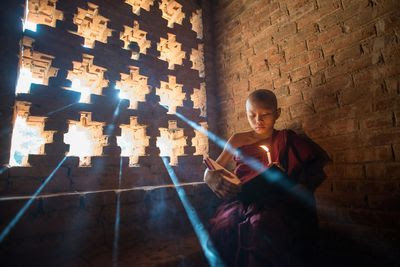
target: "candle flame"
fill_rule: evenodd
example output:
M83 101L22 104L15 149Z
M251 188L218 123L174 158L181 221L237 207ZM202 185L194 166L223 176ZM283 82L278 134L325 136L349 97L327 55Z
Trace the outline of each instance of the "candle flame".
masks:
M262 148L267 152L269 152L269 150L267 146L263 145L259 146Z

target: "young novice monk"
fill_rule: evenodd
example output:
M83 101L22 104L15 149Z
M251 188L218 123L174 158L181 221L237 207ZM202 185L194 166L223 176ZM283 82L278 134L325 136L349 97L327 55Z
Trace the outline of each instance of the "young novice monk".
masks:
M314 201L312 193L324 178L322 168L326 158L316 145L289 130L274 130L275 121L279 118L281 110L277 106L277 99L273 92L265 89L259 89L250 94L246 102L246 110L248 121L252 129L251 131L233 134L222 152L216 161L225 168L232 158L236 163L235 173L244 184L237 186L228 182L221 175L230 175L223 171L212 171L207 169L204 176L204 180L217 196L226 200L218 209L214 218L210 220L211 224L210 234L213 242L227 266L302 266L307 255L312 250L311 246L317 225ZM263 188L253 188L259 191L251 198L244 198L240 197L241 188L248 179L257 176L258 171L248 165L248 159L255 159L265 166L277 165L286 172L289 181L278 188L274 186ZM266 152L260 145L264 145L269 148L273 164L269 162ZM232 153L232 147L236 152Z

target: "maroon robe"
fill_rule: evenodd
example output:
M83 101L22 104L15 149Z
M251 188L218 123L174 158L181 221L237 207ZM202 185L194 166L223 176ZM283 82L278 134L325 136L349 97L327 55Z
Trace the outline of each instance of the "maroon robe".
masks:
M308 188L313 203L305 203L300 199L293 196L290 192L291 188L283 190L267 190L265 194L248 202L238 198L224 202L218 209L214 217L210 221L210 235L216 247L227 266L300 266L298 255L304 255L309 249L309 245L316 230L317 224L314 200L312 193L324 177L322 170L323 162L321 155L313 144L289 130L274 131L271 137L256 143L240 147L241 154L256 159L266 166L268 165L267 154L259 145L267 145L270 150L272 161L277 162L287 170L287 174L293 185L301 184ZM235 173L244 183L256 175L255 171L245 164L240 156L234 156L236 164Z

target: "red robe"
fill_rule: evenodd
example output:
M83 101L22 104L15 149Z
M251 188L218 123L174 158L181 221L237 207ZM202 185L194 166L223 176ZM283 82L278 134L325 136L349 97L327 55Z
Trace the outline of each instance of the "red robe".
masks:
M299 199L288 193L291 188L287 190L267 190L264 196L248 202L237 198L227 201L220 205L214 217L210 221L210 235L220 255L228 266L300 266L298 254L304 254L312 240L312 234L316 232L317 224L314 202L305 204ZM293 185L301 184L308 188L311 196L313 191L324 179L322 168L325 159L315 145L289 130L274 131L271 137L256 143L243 146L239 148L243 156L249 156L266 165L268 164L267 154L259 145L267 145L270 150L272 161L277 162L287 170L287 174ZM236 163L235 174L244 182L255 176L255 171L244 163L241 156L235 156L234 159Z

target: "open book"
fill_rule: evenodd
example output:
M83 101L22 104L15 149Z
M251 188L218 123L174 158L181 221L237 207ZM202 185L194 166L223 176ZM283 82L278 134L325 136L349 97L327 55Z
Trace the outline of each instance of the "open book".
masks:
M233 184L237 185L241 184L241 182L239 178L236 175L225 168L212 159L208 157L207 156L204 160L205 165L206 165L209 170L225 170L223 171L230 175L231 176L226 175L222 175L223 178L227 181Z
M290 181L285 171L276 165L272 165L264 169L262 172L258 173L256 172L248 177L246 177L246 181L242 182L237 176L207 156L204 160L205 165L211 170L224 170L228 175L221 175L225 180L233 184L237 185L241 185L241 191L238 196L243 201L251 201L260 198L264 197L274 192L281 192L281 190L285 188L287 189L293 186L293 181Z

